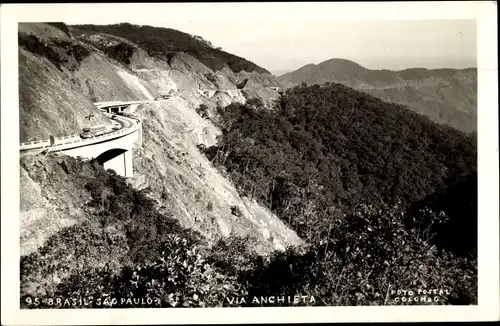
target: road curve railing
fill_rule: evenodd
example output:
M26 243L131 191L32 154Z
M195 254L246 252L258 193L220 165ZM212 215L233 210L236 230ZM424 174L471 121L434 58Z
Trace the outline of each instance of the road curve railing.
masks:
M73 135L55 138L54 139L54 143L52 146L50 139L27 142L20 143L20 151L25 151L35 149L40 149L49 148L53 151L58 151L63 150L69 147L75 147L74 144L89 145L95 143L101 142L104 140L111 140L135 132L141 128L141 121L136 118L120 115L119 118L132 122L131 126L124 128L91 138L81 138L80 135ZM120 102L112 101L114 102L105 102L95 103L100 110L110 106L123 105L142 103L144 101ZM108 117L113 115L106 112L101 112Z
M145 101L117 101L97 102L93 104L95 105L100 109L107 107L116 106L126 105L139 104L146 102L153 102L152 100L149 100Z

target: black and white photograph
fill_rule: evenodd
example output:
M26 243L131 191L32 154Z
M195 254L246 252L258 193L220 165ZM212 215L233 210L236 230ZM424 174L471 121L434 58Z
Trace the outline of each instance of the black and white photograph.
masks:
M186 322L222 321L224 313L240 323L268 321L391 321L391 316L406 321L475 318L479 320L499 320L498 245L498 125L496 1L424 3L206 3L2 5L2 310L9 308L4 324L36 324Z

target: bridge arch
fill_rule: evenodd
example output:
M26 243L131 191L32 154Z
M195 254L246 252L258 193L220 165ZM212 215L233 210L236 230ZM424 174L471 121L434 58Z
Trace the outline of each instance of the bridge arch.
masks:
M133 172L132 151L127 149L121 148L112 148L103 152L92 160L96 161L98 164L103 165L104 169L110 169L114 170L117 174L125 177L129 177L133 176Z

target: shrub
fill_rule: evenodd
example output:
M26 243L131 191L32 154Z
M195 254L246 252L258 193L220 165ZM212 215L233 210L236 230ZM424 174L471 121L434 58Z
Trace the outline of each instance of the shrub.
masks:
M104 47L104 51L109 57L114 59L122 63L122 64L129 65L131 61L131 57L132 57L135 51L135 47L129 44L122 42L119 43L108 47Z
M239 207L237 206L231 206L231 214L236 215L234 216L241 217L242 215L242 213Z
M86 57L90 55L90 50L82 44L76 42L64 40L54 40L51 42L45 43L35 35L32 34L18 33L18 42L20 46L33 53L44 57L56 66L56 68L62 71L63 67L66 67L71 70L75 69L74 65L70 64L70 59L74 58L78 64Z
M216 84L218 83L218 80L216 76L212 73L206 73L205 76L211 83Z
M201 117L205 119L208 118L208 106L204 104L201 104L196 110L196 111Z
M415 229L407 230L405 226L403 210L397 206L379 209L366 205L361 205L343 220L339 220L332 228L333 236L324 238L321 242L315 243L306 254L301 255L291 251L275 255L269 262L241 277L250 283L249 296L290 295L301 294L315 297L318 305L373 305L396 304L391 290L406 289L415 291L437 289L448 290L451 294L440 297L440 304L477 304L477 262L474 257L460 258L452 254L439 250L425 238L420 237Z
M259 260L259 256L254 252L252 250L252 245L258 241L256 238L248 234L244 236L238 235L233 232L227 237L219 239L211 248L208 257L208 261L216 267L219 268L229 275L237 276L246 271L256 268L256 264Z

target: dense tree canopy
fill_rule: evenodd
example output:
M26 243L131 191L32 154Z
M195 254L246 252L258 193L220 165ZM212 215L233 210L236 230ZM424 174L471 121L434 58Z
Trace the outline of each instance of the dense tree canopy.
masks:
M310 229L318 230L313 224L322 225L321 232L328 228L328 221L340 212L346 213L359 204L390 204L401 200L405 206L422 200L427 196L457 184L465 178L476 173L476 149L475 138L445 126L436 124L424 117L395 104L390 104L369 95L338 84L325 86L295 87L284 94L273 110L260 109L254 104L232 104L224 109L219 109L220 121L223 131L218 147L213 147L207 150L209 157L223 166L243 192L262 201L295 227L301 235L312 236ZM475 188L469 190L470 199L475 198Z
M477 197L476 136L464 134L449 127L437 124L401 106L384 102L369 95L338 84L331 84L322 87L302 85L286 91L272 110L268 110L256 101L245 104L233 104L217 110L220 116L217 122L223 131L217 146L203 150L211 160L229 176L243 194L256 198L273 211L311 245L306 254L285 253L276 255L269 263L252 269L242 277L251 283L250 293L259 297L276 293L294 294L298 292L318 296L323 304L392 304L389 293L393 288L426 289L432 288L453 289L443 302L454 304L469 304L477 301Z

